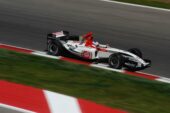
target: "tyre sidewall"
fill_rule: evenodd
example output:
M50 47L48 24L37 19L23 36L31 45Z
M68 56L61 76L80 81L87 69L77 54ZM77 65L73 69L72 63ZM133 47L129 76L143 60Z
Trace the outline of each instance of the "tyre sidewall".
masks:
M56 55L56 56L60 55L60 46L57 44L53 43L49 43L48 46L48 53L52 55Z
M109 62L108 60L110 67L117 69L119 69L123 67L124 63L124 59L121 54L115 53L117 54L113 54L109 56Z

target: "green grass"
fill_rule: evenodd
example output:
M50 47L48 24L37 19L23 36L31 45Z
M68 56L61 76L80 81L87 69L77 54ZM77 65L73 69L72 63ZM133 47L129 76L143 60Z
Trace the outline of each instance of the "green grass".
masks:
M117 1L129 3L132 3L137 4L150 6L162 8L170 9L170 0L114 0Z
M114 72L104 70L95 68L92 68L81 65L74 64L62 61L55 60L51 59L28 55L13 52L4 50L0 50L0 79L28 85L40 88L42 88L61 93L81 98L83 98L94 101L98 103L106 105L115 108L120 108L125 110L131 113L170 113L170 85L161 82L151 81L144 79L136 77L129 76Z

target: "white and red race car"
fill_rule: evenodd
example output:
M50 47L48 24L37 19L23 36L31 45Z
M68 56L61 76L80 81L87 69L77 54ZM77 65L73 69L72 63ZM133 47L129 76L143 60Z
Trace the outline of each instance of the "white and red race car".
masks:
M96 63L101 62L108 63L111 68L119 69L124 68L135 71L137 70L141 70L151 66L151 61L147 59L143 59L142 54L140 50L136 48L134 48L127 50L127 51L115 48L110 47L107 45L103 45L93 41L92 46L86 46L86 44L81 37L82 36L77 35L71 36L68 31L61 31L59 32L51 33L47 35L47 48L48 54L59 56L63 56L64 55L68 56L68 55L73 57L85 60L93 61Z

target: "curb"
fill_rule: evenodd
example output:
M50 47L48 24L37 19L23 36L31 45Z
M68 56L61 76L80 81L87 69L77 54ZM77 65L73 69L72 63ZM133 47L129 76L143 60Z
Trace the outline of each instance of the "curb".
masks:
M0 86L2 87L0 91L0 107L2 107L6 109L14 110L19 112L28 113L126 113L128 112L118 109L116 109L97 104L93 102L82 99L64 95L57 93L41 89L37 89L29 86L26 86L18 84L0 80Z
M30 54L38 56L50 58L60 60L66 61L78 64L87 65L87 66L99 68L107 70L116 72L123 73L127 75L135 76L143 78L150 80L154 80L166 83L170 83L170 78L168 78L156 75L146 73L138 72L132 72L124 70L113 69L108 66L109 65L98 63L100 64L94 64L92 63L79 60L65 57L59 56L60 57L56 56L52 56L45 53L47 52L38 51L25 48L14 46L5 44L1 44L0 42L0 49L5 49L14 51L23 53Z

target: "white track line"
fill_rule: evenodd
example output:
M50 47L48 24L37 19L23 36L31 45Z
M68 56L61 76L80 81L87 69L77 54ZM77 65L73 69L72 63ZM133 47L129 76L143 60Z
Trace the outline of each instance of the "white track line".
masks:
M170 9L161 8L155 7L150 6L142 5L135 4L122 2L111 0L99 0L101 1L113 3L124 5L132 6L137 7L139 7L151 9L163 11L166 11L170 12Z
M160 82L170 83L170 79L169 78L161 77L155 80L158 81L162 81Z
M20 108L8 105L0 103L0 107L1 107L13 110L25 113L37 113L32 111L31 111Z
M54 59L60 59L61 57L60 56L56 57L58 56L54 56L46 54L46 52L36 51L31 53L34 55L44 57Z
M123 70L114 69L107 66L103 64L92 64L89 66L99 68L112 71L116 72L123 73Z
M79 105L76 98L68 96L67 96L60 94L45 90L44 89L44 93L46 98L51 111L51 113L82 113L80 109Z

